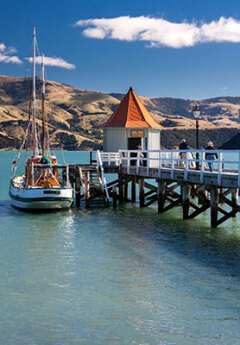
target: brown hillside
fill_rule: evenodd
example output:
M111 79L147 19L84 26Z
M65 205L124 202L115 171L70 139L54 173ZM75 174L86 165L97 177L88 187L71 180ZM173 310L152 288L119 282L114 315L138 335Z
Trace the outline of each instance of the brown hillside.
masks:
M46 103L48 122L52 144L59 147L63 146L67 149L95 149L102 146L102 133L101 128L116 108L120 101L123 95L119 94L108 94L81 89L77 89L67 85L58 83L49 80L46 84ZM16 78L0 76L0 148L13 147L17 147L22 139L26 127L28 115L28 104L30 84L30 78ZM195 121L192 117L192 109L195 103L193 100L188 100L169 98L153 98L141 97L143 102L155 119L165 127L165 130L183 130L195 128ZM239 129L240 98L228 97L198 101L201 111L200 128L205 130L234 129ZM37 80L37 89L40 94L40 80Z

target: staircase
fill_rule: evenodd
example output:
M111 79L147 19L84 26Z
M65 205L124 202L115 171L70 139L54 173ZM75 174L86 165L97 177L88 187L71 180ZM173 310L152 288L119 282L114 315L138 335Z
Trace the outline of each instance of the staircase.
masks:
M105 178L101 171L97 165L91 165L79 167L80 182L82 186L85 205L85 208L92 206L102 206L109 207L109 197L107 188L104 184Z

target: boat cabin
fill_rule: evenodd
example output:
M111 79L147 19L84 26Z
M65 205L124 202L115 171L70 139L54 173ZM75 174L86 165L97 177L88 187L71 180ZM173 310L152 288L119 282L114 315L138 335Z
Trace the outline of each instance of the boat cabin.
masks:
M31 187L29 186L36 187L47 188L56 187L60 186L59 179L59 168L52 166L57 164L57 160L55 156L32 156L27 160L25 168L26 183L26 187Z

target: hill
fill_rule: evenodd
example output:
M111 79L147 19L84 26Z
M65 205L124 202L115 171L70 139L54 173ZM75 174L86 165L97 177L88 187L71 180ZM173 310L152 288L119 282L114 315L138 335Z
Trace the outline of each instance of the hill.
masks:
M93 149L100 148L102 144L102 126L116 108L123 96L122 94L104 93L74 88L68 85L57 83L53 81L46 81L46 105L48 117L48 123L52 146L68 149ZM26 128L28 114L28 105L30 82L30 78L14 78L0 75L0 148L18 148L22 139ZM194 100L168 98L154 98L140 97L155 119L165 127L162 136L162 143L164 147L171 147L177 144L180 138L184 137L188 138L191 145L195 146L195 121L192 116L192 109L195 104ZM198 102L201 110L200 131L200 145L205 146L207 140L214 140L216 147L220 146L240 129L239 115L240 111L240 97L220 97L218 98L202 100ZM37 89L40 93L40 81L37 79Z
M221 147L223 149L236 149L240 150L240 133L237 133L236 135L231 138L231 139L226 141Z

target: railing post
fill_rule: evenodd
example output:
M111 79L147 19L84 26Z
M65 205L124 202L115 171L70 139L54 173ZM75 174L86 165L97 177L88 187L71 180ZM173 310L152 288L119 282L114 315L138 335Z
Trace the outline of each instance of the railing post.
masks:
M67 180L67 186L69 186L69 165L68 163L66 168Z
M147 174L149 175L150 161L150 156L149 158L150 154L151 153L148 153L146 154L147 158Z
M34 187L35 186L34 179L34 163L32 163L32 186Z
M122 151L119 151L119 166L122 166Z
M187 181L188 175L188 164L189 160L188 162L187 152L186 151L185 160L184 175L184 180Z
M174 176L174 162L173 157L173 153L171 150L171 177L173 180Z
M221 177L222 171L222 153L219 153L218 168L218 183L219 187L221 184L221 180L222 176Z
M239 150L238 159L238 186L240 189L240 152Z
M205 166L204 159L204 152L201 152L201 165L200 178L200 182L203 183L204 171L204 164Z
M136 172L138 176L139 173L140 159L140 154L141 153L137 152L137 156L136 167Z
M129 175L130 169L130 160L131 156L129 150L127 153L127 171Z
M162 174L161 173L162 164L161 157L161 151L159 151L159 155L158 168L158 177L161 177Z

